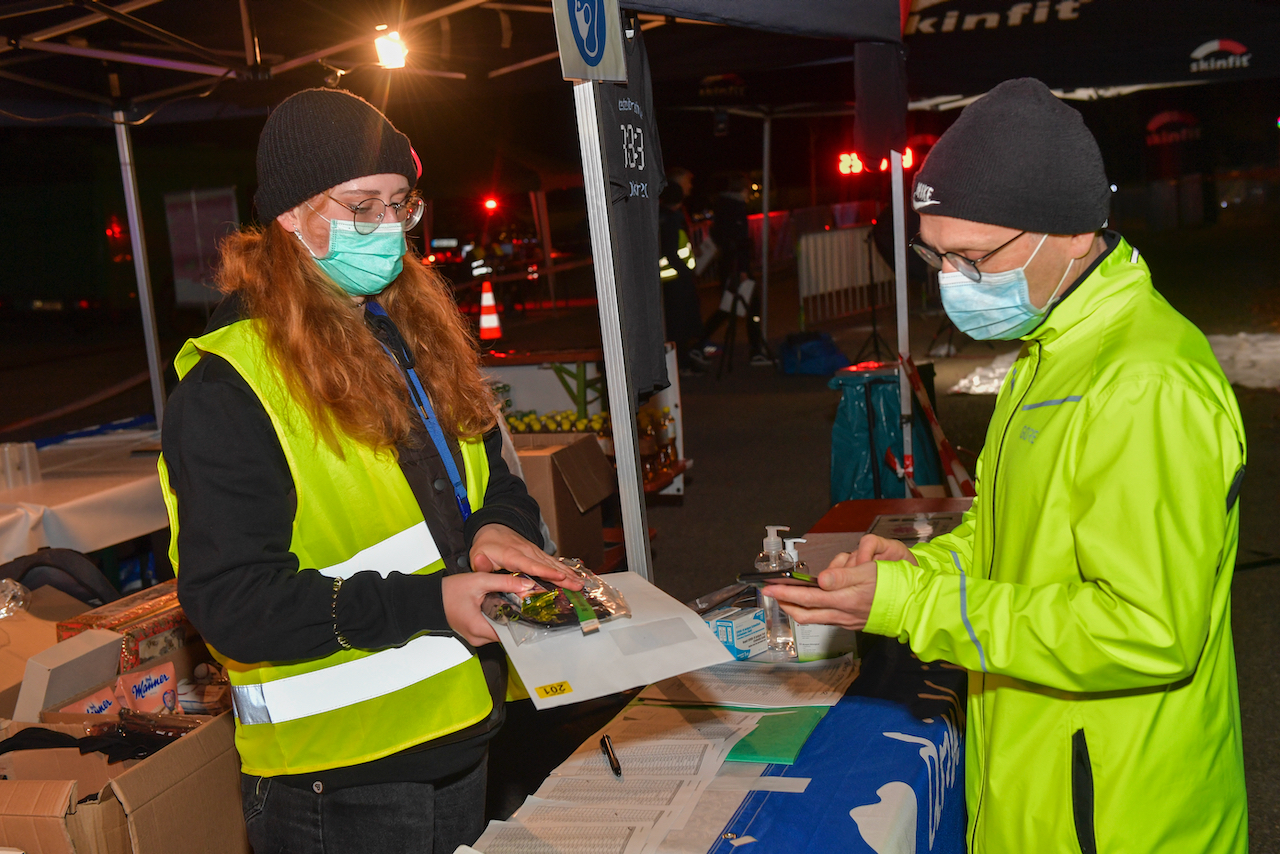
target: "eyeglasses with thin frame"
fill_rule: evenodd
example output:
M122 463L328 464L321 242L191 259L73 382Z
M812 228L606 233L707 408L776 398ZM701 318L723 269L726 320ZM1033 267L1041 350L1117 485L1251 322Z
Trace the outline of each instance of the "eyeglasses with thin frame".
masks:
M353 205L347 204L333 197L327 191L322 194L352 213L352 221L357 233L363 235L372 234L383 222L389 210L394 221L400 222L406 232L412 229L421 220L425 207L424 199L414 190L400 203L387 203L378 198L370 198Z
M954 252L939 252L921 241L919 233L908 243L927 264L936 269L941 269L945 260L949 260L958 272L977 284L981 282L982 274L978 266L1029 232L1023 231L1017 235L981 257L975 260Z

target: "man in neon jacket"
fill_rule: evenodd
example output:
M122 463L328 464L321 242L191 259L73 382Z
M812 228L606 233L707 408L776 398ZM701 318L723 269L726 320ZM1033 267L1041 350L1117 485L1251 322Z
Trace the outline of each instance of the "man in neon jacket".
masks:
M943 304L958 327L976 337L1023 340L1017 361L1003 385L977 467L978 497L956 531L909 550L900 542L865 536L855 554L840 555L820 576L821 589L769 587L798 622L836 624L904 640L921 659L950 661L970 670L966 754L967 845L970 852L1245 852L1247 821L1230 599L1239 515L1236 499L1245 463L1245 438L1236 399L1203 335L1156 292L1142 255L1105 226L1110 192L1096 143L1079 116L1036 80L1007 81L970 106L940 140L917 176L912 197L922 223L914 248L939 270Z

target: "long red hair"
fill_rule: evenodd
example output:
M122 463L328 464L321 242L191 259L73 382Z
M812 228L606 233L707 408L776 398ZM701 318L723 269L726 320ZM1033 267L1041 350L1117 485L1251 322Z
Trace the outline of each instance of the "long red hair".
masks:
M298 239L274 220L264 227L249 227L228 237L223 243L217 285L222 293L240 295L246 316L261 322L269 351L289 389L310 415L320 435L336 450L336 429L380 450L405 442L419 417L411 405L403 376L374 336L350 298L324 274ZM493 395L480 374L477 345L445 282L410 250L404 259L403 271L376 299L395 323L416 359L416 370L427 391L442 427L454 437L477 437L495 425Z

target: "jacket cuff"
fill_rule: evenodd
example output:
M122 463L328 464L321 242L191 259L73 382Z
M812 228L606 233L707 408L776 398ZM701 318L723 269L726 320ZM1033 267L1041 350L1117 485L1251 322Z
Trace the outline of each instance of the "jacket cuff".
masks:
M530 528L530 519L516 510L502 505L494 505L480 508L472 513L464 525L464 536L467 549L471 548L475 536L481 527L490 524L501 524L511 529L541 549L544 545L540 528Z
M875 594L864 631L873 634L895 637L900 634L903 620L903 612L912 581L909 573L917 569L907 561L877 561L877 574Z

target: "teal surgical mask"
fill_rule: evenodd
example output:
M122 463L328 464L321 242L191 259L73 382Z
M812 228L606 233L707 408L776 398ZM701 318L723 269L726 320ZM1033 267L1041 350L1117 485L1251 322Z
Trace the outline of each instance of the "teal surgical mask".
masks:
M956 328L977 340L1010 340L1022 337L1036 328L1057 300L1058 294L1075 260L1069 263L1051 298L1043 308L1037 308L1031 303L1025 270L1048 238L1045 234L1025 264L1016 269L994 273L982 273L982 282L974 282L959 272L939 272L938 279L944 309Z
M322 257L316 256L298 230L294 232L324 272L347 293L353 296L371 296L379 294L401 273L403 266L402 258L406 251L406 243L402 224L398 222L386 222L379 225L372 233L363 235L356 232L354 222L343 219L330 219L329 253Z

